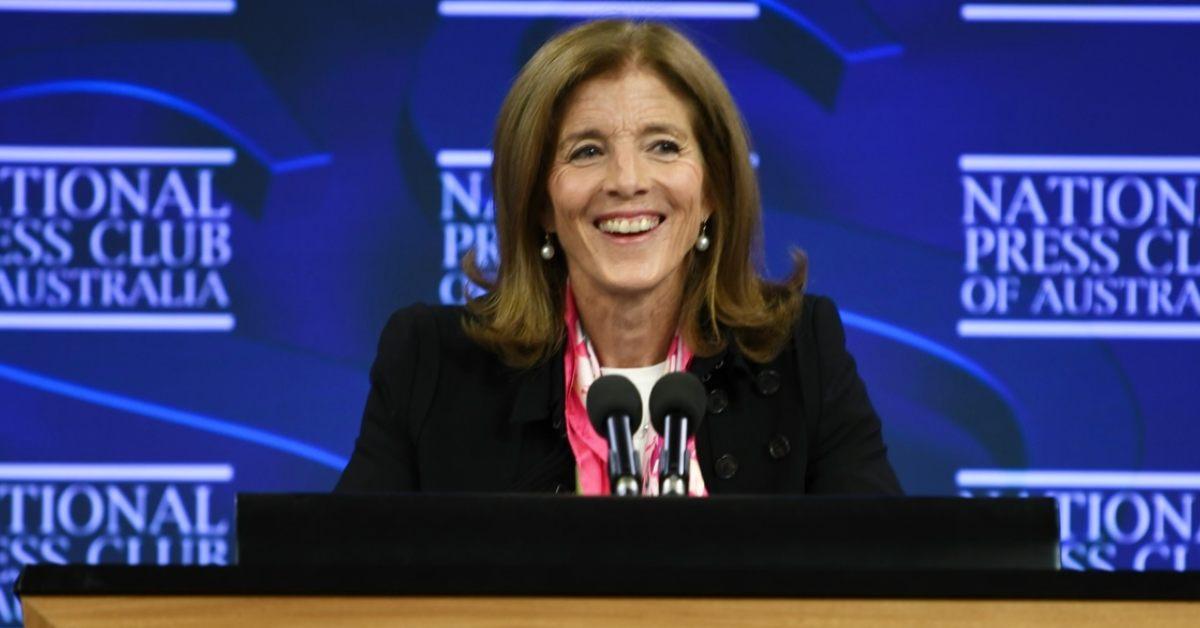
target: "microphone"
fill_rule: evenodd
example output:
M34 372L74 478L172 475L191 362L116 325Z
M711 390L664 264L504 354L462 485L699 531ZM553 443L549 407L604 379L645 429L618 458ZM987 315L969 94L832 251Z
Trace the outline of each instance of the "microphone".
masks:
M660 495L686 496L687 491L690 462L687 450L688 439L694 434L706 411L706 392L703 385L696 376L686 372L674 372L661 377L652 390L649 403L652 424L662 441L660 460Z
M632 437L633 431L642 421L642 401L637 389L631 381L621 375L604 375L595 380L588 390L586 404L590 421L597 433L605 436L609 444L608 467L612 494L618 496L639 496L641 489L641 468L638 454L634 449Z

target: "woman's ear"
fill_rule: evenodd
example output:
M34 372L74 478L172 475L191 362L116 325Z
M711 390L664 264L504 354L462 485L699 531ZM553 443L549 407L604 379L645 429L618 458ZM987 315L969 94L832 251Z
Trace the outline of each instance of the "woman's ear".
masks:
M556 230L555 218L553 208L548 205L540 212L539 221L543 230L549 233L554 233Z

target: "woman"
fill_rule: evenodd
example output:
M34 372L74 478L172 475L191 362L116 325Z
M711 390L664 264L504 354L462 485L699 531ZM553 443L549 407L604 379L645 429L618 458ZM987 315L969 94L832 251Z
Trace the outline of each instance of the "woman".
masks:
M661 24L606 20L579 26L547 42L522 69L500 111L494 145L493 181L501 262L491 280L469 258L465 264L490 291L462 308L407 307L394 314L383 332L360 436L338 491L539 491L607 494L604 440L589 426L584 408L588 385L603 373L629 375L646 398L656 378L666 372L685 369L699 376L708 391L708 413L694 441L690 493L899 493L874 410L847 351L837 310L827 299L801 295L806 269L801 255L789 281L778 285L760 278L752 262L761 229L758 191L741 117L718 74L698 50L679 33ZM643 425L636 438L649 471L658 453L657 438Z

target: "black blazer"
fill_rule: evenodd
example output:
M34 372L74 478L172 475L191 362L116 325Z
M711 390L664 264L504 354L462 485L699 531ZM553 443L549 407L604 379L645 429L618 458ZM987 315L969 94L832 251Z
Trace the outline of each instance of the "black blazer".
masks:
M383 332L371 374L371 388L355 449L335 491L521 492L532 491L574 492L575 462L565 434L563 355L521 372L504 365L498 356L467 338L461 327L462 308L416 305L394 312ZM844 342L844 331L836 308L830 299L806 295L790 343L770 364L753 363L732 346L714 357L695 357L689 368L708 389L708 413L697 433L697 456L709 493L856 493L899 494L901 489L887 458L880 423Z

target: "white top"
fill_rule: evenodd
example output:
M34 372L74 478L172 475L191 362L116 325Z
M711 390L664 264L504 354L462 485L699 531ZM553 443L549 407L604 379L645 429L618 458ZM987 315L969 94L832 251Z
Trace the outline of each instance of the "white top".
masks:
M653 429L650 421L649 400L651 392L655 384L667 372L667 360L657 364L645 367L627 368L619 368L601 367L601 375L620 375L629 379L636 386L642 401L643 411L641 425L634 431L633 438L634 449L638 454L642 468L642 476L646 475L647 456L645 454L646 444Z

